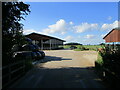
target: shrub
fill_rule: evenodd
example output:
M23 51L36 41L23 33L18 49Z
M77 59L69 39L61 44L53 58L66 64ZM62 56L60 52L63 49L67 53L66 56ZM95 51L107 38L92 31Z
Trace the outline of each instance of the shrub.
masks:
M96 62L102 66L103 66L103 59L100 52L98 53L98 57L96 61Z
M83 51L81 50L85 50L85 47L83 45L79 45L78 44L77 49Z
M105 78L104 76L105 81L108 81L106 82L109 86L110 87L119 87L120 75L120 71L119 73L120 67L120 50L119 46L115 46L114 48L114 45L106 45L103 52L99 52L98 56L98 60L95 62L95 66L97 73L101 76L103 76L102 73L105 72Z

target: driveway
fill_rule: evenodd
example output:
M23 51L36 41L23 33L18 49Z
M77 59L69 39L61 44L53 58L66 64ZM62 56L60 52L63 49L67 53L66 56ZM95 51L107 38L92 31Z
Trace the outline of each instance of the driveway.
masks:
M94 67L94 62L97 58L97 52L95 51L82 51L64 50L51 50L49 51L45 51L46 57L35 65L35 66L36 67L31 70L23 77L19 80L13 85L12 84L11 88L104 88L104 86L102 82L94 72L94 71L92 67Z
M94 65L94 63L97 58L97 52L95 51L81 51L65 50L54 50L50 51L45 51L46 55L45 59L42 61L45 62L46 60L46 63L44 63L38 64L39 67L50 68L60 68L75 67L93 67ZM48 61L50 62L47 62Z

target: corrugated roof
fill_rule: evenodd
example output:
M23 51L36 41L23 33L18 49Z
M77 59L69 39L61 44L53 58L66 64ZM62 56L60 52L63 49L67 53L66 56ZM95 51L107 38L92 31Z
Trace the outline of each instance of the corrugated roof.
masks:
M66 41L58 38L46 35L36 33L32 33L24 36L35 35L46 37L52 39L56 39L61 41L66 42Z

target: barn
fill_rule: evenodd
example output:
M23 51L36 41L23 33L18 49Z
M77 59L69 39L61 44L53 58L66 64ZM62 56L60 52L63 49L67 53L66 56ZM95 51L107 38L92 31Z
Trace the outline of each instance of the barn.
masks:
M113 29L103 38L107 44L120 44L120 28L117 28Z
M107 48L108 46L108 50L119 50L120 46L120 29L118 28L114 28L116 29L112 29L103 39L105 40L106 46Z
M38 44L36 45L40 46L41 50L50 50L59 49L62 47L58 47L63 45L63 42L66 42L64 40L57 38L45 35L36 33L30 33L32 34L25 35L25 37L30 38L34 44Z

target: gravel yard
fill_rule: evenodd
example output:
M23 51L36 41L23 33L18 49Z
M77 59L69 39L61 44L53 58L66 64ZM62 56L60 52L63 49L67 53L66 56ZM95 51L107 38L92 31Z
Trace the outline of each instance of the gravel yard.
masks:
M43 61L49 61L45 63L38 64L39 67L50 68L59 68L74 67L93 67L94 65L94 63L97 58L97 52L95 51L81 51L65 50L54 50L50 51L45 51L46 55L46 56Z
M42 60L36 64L35 65L36 67L31 70L24 76L9 88L105 88L104 84L103 83L99 77L95 74L93 69L89 68L90 67L94 67L94 62L97 58L97 52L95 51L82 51L64 50L53 50L49 51L45 51L46 57Z

